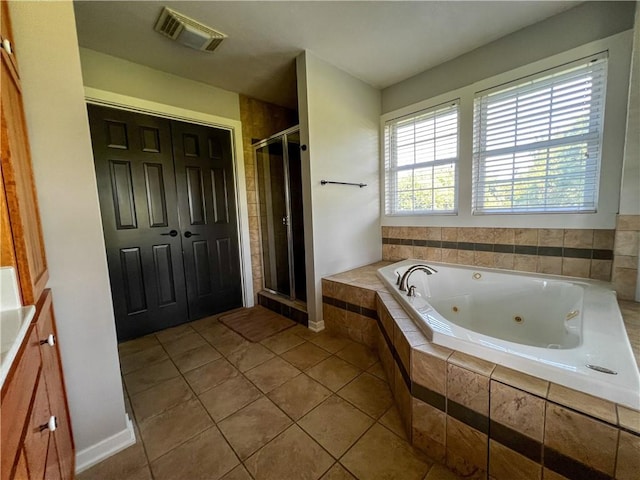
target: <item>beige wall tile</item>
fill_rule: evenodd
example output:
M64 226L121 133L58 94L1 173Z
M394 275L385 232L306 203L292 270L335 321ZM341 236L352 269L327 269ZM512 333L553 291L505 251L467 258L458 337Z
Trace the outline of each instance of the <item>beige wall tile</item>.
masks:
M529 245L531 246L538 245L538 229L520 228L515 228L514 231L514 243L517 245Z
M447 466L463 477L468 478L485 478L488 459L488 436L468 426L452 417L447 416L446 435L446 454Z
M635 432L640 433L640 411L630 409L624 406L618 405L617 408L618 413L619 425L627 429L631 430Z
M427 260L427 247L415 246L413 248L413 253L412 258L424 260Z
M492 243L499 244L510 245L515 244L515 229L511 228L494 228L494 242Z
M445 360L424 352L419 349L412 350L411 361L411 366L410 375L413 381L438 393L446 396L447 374L447 364Z
M442 253L443 249L439 248L431 247L427 247L427 260L436 261L442 261Z
M399 357L406 371L410 371L410 366L411 348L405 336L401 330L395 325L394 331L393 342Z
M434 454L443 456L439 457L433 457L437 460L444 461L444 447L446 439L446 415L445 413L418 399L412 398L412 442L414 446L429 455Z
M457 228L453 227L442 227L441 235L442 237L442 241L458 241L457 230Z
M462 265L466 265L473 266L475 261L475 253L474 251L464 250L458 250L458 259L457 263Z
M474 265L484 267L494 267L494 262L495 254L492 252L474 251Z
M543 246L563 246L564 238L564 229L538 229L538 245Z
M497 442L490 440L489 467L490 465L489 475L496 480L540 480L542 477L542 466L535 462L504 446Z
M486 243L490 244L497 243L495 240L495 232L493 228L476 228L474 233L475 243Z
M631 230L640 231L640 215L618 215L617 222L617 230Z
M634 300L637 280L637 269L623 268L614 267L613 271L612 280L619 299L624 300Z
M585 278L589 278L590 272L590 265L591 261L589 259L577 258L570 258L564 257L562 265L562 275L569 276Z
M640 238L640 232L636 231L617 231L615 237L614 254L619 255L638 256L639 252Z
M547 402L545 428L545 444L559 452L613 477L616 457L616 451L618 435L618 429L550 402Z
M617 480L637 480L640 469L640 437L621 430L620 435L617 460L616 465L616 474L615 476Z
M391 258L392 251L391 247L393 246L389 244L383 244L382 247L382 260L391 261L393 261L392 256Z
M532 272L537 272L537 267L538 257L531 255L525 255L515 254L514 257L514 269L519 271Z
M390 249L389 248L390 260L396 261L411 258L413 251L413 247L406 245L389 245Z
M394 238L399 239L403 238L404 231L403 227L396 227L394 226L389 228L388 232L389 238Z
M541 442L543 441L544 427L545 400L530 394L495 381L491 381L491 407L490 416L491 420L495 421L527 436Z
M593 229L564 229L564 246L574 248L593 248L594 233Z
M452 400L473 410L486 416L489 414L489 377L468 370L449 363L447 373L447 398Z
M611 280L612 268L612 260L601 260L595 259L591 261L591 265L590 278L598 280L607 281L607 282Z
M614 245L614 240L615 230L594 230L593 249L605 249L612 250Z
M454 249L444 249L443 247L442 252L442 261L446 263L455 264L459 263L458 262L458 250Z
M389 238L390 227L386 226L382 226L381 229L381 234L382 238Z
M426 230L426 239L429 240L434 240L438 241L442 240L442 228L440 227L427 227Z
M454 353L448 358L448 362L455 365L485 376L490 377L496 365L492 363L458 351L454 351Z
M617 424L617 416L616 405L613 403L557 384L551 383L547 399L552 401L578 411L603 420L613 424Z
M633 256L615 255L613 263L613 268L622 268L637 269L638 265L638 256Z
M457 242L476 242L477 237L475 228L465 227L457 227Z
M562 257L555 257L541 256L538 258L538 262L537 269L538 273L550 274L559 275L562 273Z
M494 266L495 268L512 270L514 267L515 257L514 259L514 254L506 253L494 253Z
M422 240L426 239L427 233L427 227L406 227L404 235L406 235L402 238L411 239L415 239Z
M497 365L492 374L492 379L507 385L512 386L530 393L542 398L546 398L549 386L549 382L500 365Z
M396 406L400 415L405 431L410 439L412 420L412 400L413 398L410 391L405 382L401 373L396 364L394 375L394 387L393 392Z

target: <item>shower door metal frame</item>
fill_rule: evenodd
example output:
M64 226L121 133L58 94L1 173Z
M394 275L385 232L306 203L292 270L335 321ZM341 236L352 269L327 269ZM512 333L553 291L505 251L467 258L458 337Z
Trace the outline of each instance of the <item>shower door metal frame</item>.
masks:
M254 152L255 163L254 168L258 213L258 219L262 218L262 214L260 206L260 186L258 180L258 162L256 153L258 149L280 141L283 148L283 170L284 176L287 246L287 252L290 290L290 294L288 295L266 287L265 283L265 275L263 246L261 221L258 222L258 227L260 239L260 252L262 267L263 288L272 293L286 297L293 301L299 301L296 293L294 263L293 240L291 221L291 204L288 143L287 141L288 135L299 133L300 129L299 124L286 130L277 133L252 145Z

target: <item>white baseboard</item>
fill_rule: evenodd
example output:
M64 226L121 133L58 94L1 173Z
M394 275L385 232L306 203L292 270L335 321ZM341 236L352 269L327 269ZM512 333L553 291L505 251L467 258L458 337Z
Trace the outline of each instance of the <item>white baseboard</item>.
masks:
M325 327L323 319L322 321L309 321L308 324L308 328L314 332L318 332L323 331Z
M136 439L133 424L129 418L128 414L126 414L126 428L123 430L95 444L76 453L76 475L85 470L132 445L136 443Z

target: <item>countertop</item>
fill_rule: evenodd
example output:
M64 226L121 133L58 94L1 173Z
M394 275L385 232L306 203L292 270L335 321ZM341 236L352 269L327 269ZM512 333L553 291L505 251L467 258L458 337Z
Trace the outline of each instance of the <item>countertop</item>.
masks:
M36 310L35 306L26 306L13 309L0 311L0 387L3 385L8 373L27 332L35 314Z

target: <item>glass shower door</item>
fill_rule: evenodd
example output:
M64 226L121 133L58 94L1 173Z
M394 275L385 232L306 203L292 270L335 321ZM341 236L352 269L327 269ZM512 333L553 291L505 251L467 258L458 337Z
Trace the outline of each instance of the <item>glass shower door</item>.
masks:
M255 145L256 171L263 266L264 285L266 289L286 296L293 300L306 302L306 276L304 238L304 224L302 194L302 168L300 150L300 137L298 129L291 129Z
M260 227L263 258L263 271L265 288L291 297L290 268L288 230L289 224L288 201L288 182L283 143L280 137L267 142L266 145L256 148L256 157L257 177L259 196Z

